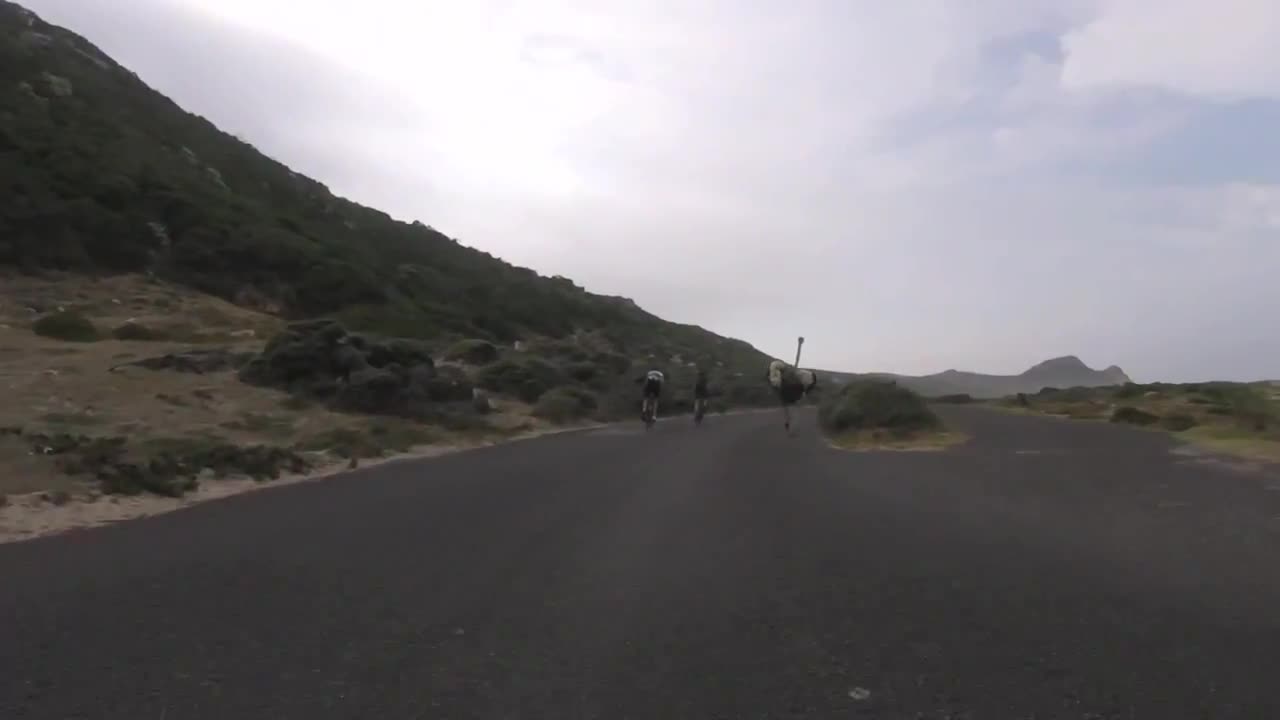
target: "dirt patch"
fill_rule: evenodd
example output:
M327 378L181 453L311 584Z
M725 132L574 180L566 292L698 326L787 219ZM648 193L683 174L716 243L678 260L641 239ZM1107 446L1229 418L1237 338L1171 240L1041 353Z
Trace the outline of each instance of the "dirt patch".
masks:
M81 494L54 495L47 491L5 496L5 501L0 503L0 543L14 542L77 530L87 529L174 511L194 505L264 488L324 479L358 468L375 467L384 464L417 460L566 432L590 428L596 425L555 428L545 426L531 427L528 423L512 422L510 434L443 442L414 448L389 456L355 461L325 452L311 453L312 471L305 474L289 474L267 484L248 478L233 478L199 484L197 488L181 497L165 497L154 495L121 496L105 495L79 487Z
M836 449L850 451L895 451L900 452L917 451L942 451L967 442L970 438L962 433L943 431L902 434L884 430L864 430L844 433L828 438L828 445Z
M146 450L149 443L201 442L289 447L317 434L342 429L367 432L370 421L295 402L285 392L246 385L235 377L238 366L261 349L261 338L244 336L212 348L173 341L140 342L111 339L88 343L70 343L38 336L28 326L12 321L0 329L0 385L6 401L0 406L0 427L20 431L22 438L11 434L0 437L0 494L22 494L38 490L65 489L84 496L94 485L94 477L66 477L57 458L31 446L29 439L40 434L128 438L131 450ZM58 282L16 276L0 295L0 315L8 318L71 305L99 323L154 308L144 319L151 322L185 323L207 339L206 330L228 332L279 325L277 320L200 295L132 278Z
M205 343L259 340L268 337L284 324L278 318L241 307L188 289L136 275L125 275L97 278L50 273L36 277L9 272L0 272L0 323L16 329L29 329L38 317L58 312L74 312L86 317L106 335L111 335L124 326L131 325L136 332L121 334L152 338L157 342Z
M433 363L427 345L359 336L367 365L393 373L403 364L411 381L422 375L428 400L440 405L439 413L391 417L380 411L363 415L287 387L244 383L243 371L286 326L279 318L140 276L97 278L49 274L38 277L0 272L0 417L0 540L14 540L165 512L263 486L239 475L270 466L258 479L289 483L395 459L422 457L595 425L583 422L557 427L535 414L530 404L502 391L474 394L469 389L480 369L473 364ZM34 332L35 320L55 314L82 316L95 328L94 337L74 342ZM302 473L294 456L307 457L310 469ZM469 390L454 397L455 386ZM279 467L292 474L277 477Z
M1252 462L1256 467L1275 466L1280 465L1280 441L1237 434L1215 432L1215 428L1196 428L1182 435L1180 439L1187 443L1184 452L1188 454L1192 452L1202 454L1216 453Z
M396 458L415 458L488 445L507 438L534 436L550 429L549 424L532 416L530 406L498 397L482 426L454 431L409 420L338 413L280 390L241 383L236 373L284 324L276 318L191 291L136 277L98 278L4 275L0 282L0 386L5 398L0 414L0 541L11 541L166 512L272 484L297 482ZM240 475L231 450L257 448L262 460L299 452L311 466L309 472L285 474L267 484ZM35 318L57 312L76 312L106 331L97 341L73 342L38 335L31 329ZM157 477L170 477L173 498L146 492ZM141 495L103 494L112 489ZM131 332L108 332L127 325ZM99 445L111 453L94 453Z
M1183 444L1182 454L1215 454L1251 463L1280 464L1280 403L1271 384L1210 383L1131 385L1115 388L1075 388L1024 396L1025 404L1013 398L987 402L988 406L1008 412L1043 415L1080 420L1107 421L1170 434Z

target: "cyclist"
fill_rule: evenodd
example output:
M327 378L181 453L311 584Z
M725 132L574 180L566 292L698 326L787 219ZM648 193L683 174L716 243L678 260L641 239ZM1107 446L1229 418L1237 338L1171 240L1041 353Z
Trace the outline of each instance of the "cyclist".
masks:
M693 391L694 401L694 408L695 418L700 418L705 412L709 396L708 380L706 370L700 368L697 372Z
M664 373L655 369L649 371L643 376L636 379L636 383L643 383L642 388L643 401L642 410L642 416L647 416L656 422L657 416L658 402L665 379Z

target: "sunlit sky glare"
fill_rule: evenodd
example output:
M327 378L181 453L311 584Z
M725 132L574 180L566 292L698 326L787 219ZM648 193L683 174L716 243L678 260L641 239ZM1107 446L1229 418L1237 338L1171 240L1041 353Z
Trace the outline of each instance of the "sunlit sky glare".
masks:
M1013 373L1052 355L1075 354L1097 368L1118 363L1139 380L1280 377L1280 141L1280 2L1269 0L462 0L451 2L376 0L21 0L47 20L76 30L173 99L339 193L407 220L419 219L471 245L546 274L566 275L594 292L628 296L658 315L748 340L770 354L789 358L796 335L806 335L805 364L829 369L921 373L954 368Z

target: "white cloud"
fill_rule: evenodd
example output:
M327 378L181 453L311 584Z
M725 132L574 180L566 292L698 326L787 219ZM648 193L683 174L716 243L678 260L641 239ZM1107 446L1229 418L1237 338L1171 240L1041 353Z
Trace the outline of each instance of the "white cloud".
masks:
M1097 18L1064 38L1067 59L1062 76L1066 85L1073 88L1116 88L1147 86L1224 99L1254 96L1280 96L1280 51L1276 50L1280 31L1280 3L1269 0L1100 0Z

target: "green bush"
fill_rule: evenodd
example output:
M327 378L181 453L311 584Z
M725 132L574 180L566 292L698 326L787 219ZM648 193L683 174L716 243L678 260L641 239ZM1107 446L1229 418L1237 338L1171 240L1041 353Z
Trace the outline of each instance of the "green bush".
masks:
M1174 432L1182 432L1193 428L1198 425L1198 421L1191 415L1183 413L1176 413L1167 416L1162 419L1161 424L1164 428Z
M607 352L594 353L590 362L599 367L604 368L611 374L617 375L626 372L631 366L631 360L624 355Z
M488 366L480 373L477 384L483 389L514 396L524 402L535 403L547 390L566 383L567 378L557 367L540 360L531 358L522 361L504 360Z
M1241 427L1254 432L1263 432L1276 424L1277 420L1275 408L1269 400L1255 388L1244 385L1240 385L1232 388L1224 393L1230 404L1233 415Z
M33 323L32 329L38 335L59 340L74 342L93 342L100 339L99 331L93 323L86 317L74 311L58 311L41 317Z
M1063 389L1057 388L1044 388L1036 395L1040 398L1052 402L1081 402L1093 399L1097 396L1097 391L1093 388L1077 386Z
M382 457L390 452L406 452L415 446L430 443L435 436L426 428L416 425L395 423L391 424L375 424L367 428L337 428L314 435L301 444L301 449L313 451L327 451L345 459L355 458L361 459Z
M1150 426L1155 424L1160 421L1160 416L1129 406L1123 406L1115 409L1111 417L1111 422L1141 426Z
M439 374L424 383L428 398L435 402L460 402L473 400L473 385L465 373L461 369L444 366L439 369Z
M115 339L125 341L155 341L167 339L165 334L138 323L131 322L127 322L113 329L112 334Z
M819 409L819 422L826 431L833 434L856 430L881 429L905 433L937 429L941 427L941 422L922 397L903 386L890 382L864 380L851 382L825 398Z
M570 387L557 387L546 392L538 399L533 411L535 416L558 424L562 424L579 420L592 414L598 408L598 403L594 395L578 388Z
M499 351L493 343L479 339L466 339L456 343L446 350L443 357L447 360L475 365L486 365L495 362L499 359Z
M1143 386L1131 382L1125 384L1119 388L1113 393L1113 397L1117 399L1128 399L1138 397L1144 394L1145 390Z
M585 383L589 383L600 375L600 368L594 364L589 362L580 362L571 364L566 367L566 373L572 378L577 381Z
M433 366L431 347L422 341L408 338L384 338L375 336L351 335L351 344L365 354L368 365L377 368L384 368L392 364L407 368L419 365Z

